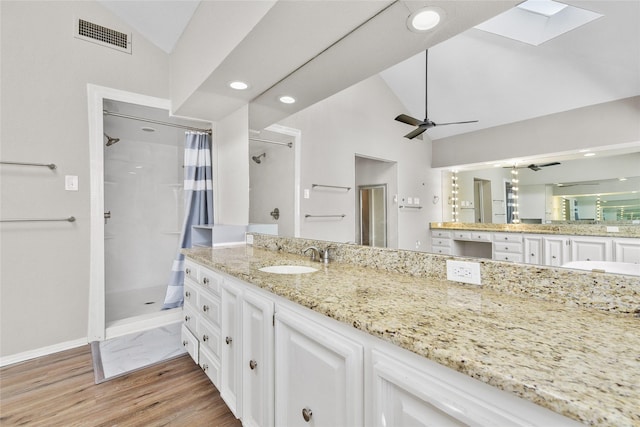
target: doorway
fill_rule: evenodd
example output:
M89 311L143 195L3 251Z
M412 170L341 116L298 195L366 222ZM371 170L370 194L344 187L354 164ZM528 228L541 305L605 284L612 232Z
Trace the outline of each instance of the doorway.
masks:
M492 204L491 185L491 181L477 178L474 178L474 195L475 223L492 223Z
M366 246L387 247L387 203L386 184L377 185L359 186L359 196L360 240L361 244Z

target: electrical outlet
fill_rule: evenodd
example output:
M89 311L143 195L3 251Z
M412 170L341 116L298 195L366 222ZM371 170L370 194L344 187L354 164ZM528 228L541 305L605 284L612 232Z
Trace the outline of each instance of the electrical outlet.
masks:
M446 261L447 275L447 280L479 285L481 284L480 269L480 264L476 262L469 262L448 260Z

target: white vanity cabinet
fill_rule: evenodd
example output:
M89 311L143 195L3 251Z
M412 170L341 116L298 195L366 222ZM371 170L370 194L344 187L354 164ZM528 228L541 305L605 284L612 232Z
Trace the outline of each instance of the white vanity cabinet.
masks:
M278 307L275 318L275 426L312 426L319 427L350 426L354 427L363 426L363 349L362 345L339 334L288 308Z
M242 419L244 427L272 427L274 423L274 324L274 301L249 290L245 289L242 296L242 359L240 364L242 372Z
M612 239L604 237L582 236L574 236L570 238L571 256L571 261L612 261Z
M570 256L571 256L569 244L569 238L566 236L546 236L543 238L544 246L544 265L558 267L570 261Z
M445 255L449 255L453 253L452 244L452 232L443 230L435 230L431 232L432 242L432 251L435 253Z
M517 233L494 233L493 238L493 260L519 262L523 262L523 252L522 235Z
M614 258L616 262L622 262L629 263L640 264L640 239L613 239Z
M221 348L221 371L220 392L221 396L227 404L232 413L239 419L241 415L241 399L242 373L240 364L242 355L241 303L241 296L242 288L233 281L227 280L222 282L221 291L221 337L222 341Z
M522 238L523 242L523 262L530 264L537 264L541 265L544 264L544 246L543 237L539 235L529 235L525 234Z

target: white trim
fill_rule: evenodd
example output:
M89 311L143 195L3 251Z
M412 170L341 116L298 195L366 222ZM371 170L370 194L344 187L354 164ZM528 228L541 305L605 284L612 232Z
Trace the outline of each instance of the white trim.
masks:
M163 109L171 111L171 100L148 96L96 85L87 84L88 105L90 170L90 275L89 292L88 337L89 341L103 341L106 335L105 314L104 219L104 164L103 141L103 103L106 99Z
M110 339L129 334L145 331L151 329L178 323L182 321L183 312L182 308L175 308L170 310L166 310L136 317L113 322L109 324L106 330L106 339Z
M88 339L85 337L78 339L56 344L8 356L0 357L0 367L2 367L48 355L67 350L83 346L88 344Z
M301 219L300 194L301 170L301 130L284 126L278 124L274 124L264 129L266 130L292 136L294 137L293 150L294 148L294 237L300 237Z

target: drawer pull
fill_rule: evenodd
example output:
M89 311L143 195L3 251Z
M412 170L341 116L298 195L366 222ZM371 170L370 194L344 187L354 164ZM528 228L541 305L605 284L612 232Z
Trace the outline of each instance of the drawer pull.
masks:
M209 280L208 277L204 277L203 279L203 283L204 285L208 285L209 284Z
M311 420L312 416L312 410L309 408L304 408L302 411L302 415L305 422L309 422Z
M185 316L184 318L185 322L186 322L188 323L190 319L190 316Z
M188 298L190 298L191 294L189 291L186 291L185 293L185 297Z
M203 335L202 338L204 342L208 341L209 337L207 335Z
M186 340L182 342L182 344L185 348L188 344L188 340L187 342Z
M191 275L191 270L190 268L186 268L185 271L186 275Z
M206 312L209 310L209 306L207 305L203 305L202 309L205 313Z
M208 369L208 365L206 364L202 364L201 367L201 368L205 373Z
M250 360L249 365L250 369L253 370L257 367L257 362L254 360Z
M227 336L225 339L226 344L229 344L227 345L231 344L232 340L233 342L232 338Z

